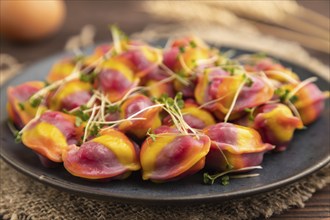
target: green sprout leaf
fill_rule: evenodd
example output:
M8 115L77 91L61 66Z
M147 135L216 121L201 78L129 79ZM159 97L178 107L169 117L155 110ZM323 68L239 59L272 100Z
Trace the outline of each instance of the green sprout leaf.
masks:
M246 83L244 84L248 87L251 87L252 86L254 82L253 81L250 77L248 77Z
M197 46L197 45L194 41L190 41L189 43L192 48L196 48Z
M75 126L78 127L82 124L83 120L79 117L76 116L75 119Z
M215 180L212 176L207 173L204 173L203 176L203 182L206 184L213 185Z
M147 135L153 140L151 141L156 141L156 134L155 134L151 132L151 128L149 128L147 132Z
M115 113L120 111L120 109L119 105L113 105L106 107L105 112L108 113Z
M19 108L23 111L25 110L25 107L23 103L19 102L18 104Z
M230 178L227 174L225 177L224 175L221 179L221 184L225 186L229 184L230 183L229 180Z
M81 74L80 77L80 81L84 82L88 82L92 83L94 82L97 75L97 73L93 72L92 73L86 74Z
M254 121L255 117L254 116L254 112L256 108L245 108L244 111L248 113L249 113L248 119L251 121Z
M274 91L274 95L275 94L279 96L281 102L286 102L288 98L288 96L290 92L288 89L282 90L284 89L278 88ZM291 103L292 101L294 102L298 100L298 97L296 96L292 96L290 99Z
M15 137L15 142L17 143L21 143L22 141L22 135L18 130L17 133L16 131L14 135Z
M90 131L90 135L93 136L98 136L99 134L100 127L97 125L93 125Z
M298 96L294 95L289 99L291 103L294 103L298 101Z
M42 100L42 99L43 98L40 97L30 100L30 103L31 107L35 108L39 106Z
M84 107L80 106L80 109L79 109L72 113L73 115L78 117L83 121L88 121L88 120L90 116L86 113L84 113L84 109L85 111Z
M180 53L184 53L185 52L185 48L182 46L180 46L179 49Z

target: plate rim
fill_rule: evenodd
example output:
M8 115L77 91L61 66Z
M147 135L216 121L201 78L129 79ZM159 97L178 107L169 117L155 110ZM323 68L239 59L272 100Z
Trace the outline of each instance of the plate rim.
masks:
M50 178L42 175L40 176L11 161L10 157L6 157L2 150L0 155L2 159L16 170L25 175L31 177L39 182L67 192L69 192L77 195L89 197L108 201L113 199L119 201L136 204L139 203L154 205L159 205L178 204L186 202L193 203L221 201L225 199L232 199L240 197L247 196L256 195L265 192L269 192L274 189L276 189L294 182L315 172L330 163L330 155L318 163L311 167L289 178L284 179L273 183L261 186L251 189L241 190L228 193L219 194L211 195L201 195L183 196L167 198L155 197L152 198L148 197L138 197L123 195L119 193L112 193L112 195L108 195L99 193L100 192L89 187L80 185L75 183L70 183L74 185L72 185L62 182L57 179ZM61 184L56 184L56 182L61 182ZM84 188L88 189L87 192Z

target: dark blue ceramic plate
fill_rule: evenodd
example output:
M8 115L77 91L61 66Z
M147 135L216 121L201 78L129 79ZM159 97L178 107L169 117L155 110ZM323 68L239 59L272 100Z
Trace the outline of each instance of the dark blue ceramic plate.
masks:
M231 180L230 185L224 186L218 183L211 185L202 185L202 172L187 178L174 182L159 184L141 180L139 171L135 173L130 177L123 181L115 181L102 183L89 181L75 177L70 174L62 167L51 169L44 168L40 163L36 155L32 151L20 144L16 144L13 137L6 124L7 119L6 106L6 90L9 85L17 85L26 81L33 80L43 80L54 62L68 55L63 53L45 59L32 65L24 70L21 74L5 84L1 89L1 155L4 160L19 171L41 182L60 189L77 194L101 199L148 204L179 204L210 202L224 200L251 195L271 190L286 185L303 177L319 169L325 165L330 161L329 133L329 100L326 104L326 108L321 117L306 130L296 132L294 138L287 151L280 153L272 153L266 154L262 165L264 169L259 171L260 176L253 178ZM303 79L316 75L302 67L280 60L280 62L287 66L292 67L293 71L299 73L300 77ZM323 79L319 78L317 85L323 90L329 90L329 83ZM238 53L245 53L248 51L244 51L237 49Z

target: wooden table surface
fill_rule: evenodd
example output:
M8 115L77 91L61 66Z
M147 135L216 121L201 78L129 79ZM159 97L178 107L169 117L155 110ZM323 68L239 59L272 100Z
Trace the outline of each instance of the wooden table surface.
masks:
M11 43L3 39L0 40L1 46L1 53L7 53L17 58L21 62L27 64L52 54L63 50L66 41L70 36L77 35L85 24L91 24L95 26L97 30L95 42L110 40L110 34L107 28L107 24L117 23L126 33L131 33L142 30L148 23L163 22L153 17L142 13L140 9L140 4L136 1L127 1L123 2L115 1L67 1L68 14L64 26L57 35L39 42L31 44L17 44ZM271 217L271 219L330 219L330 185L315 193L313 197L306 203L306 207L301 209L294 208L280 215ZM329 0L319 1L300 1L299 3L313 10L315 10L329 17ZM323 62L329 65L329 55L322 53L309 50L309 52Z

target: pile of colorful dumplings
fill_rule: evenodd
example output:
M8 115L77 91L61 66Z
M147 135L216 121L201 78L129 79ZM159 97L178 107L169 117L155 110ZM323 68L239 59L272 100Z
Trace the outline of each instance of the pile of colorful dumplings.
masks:
M32 81L8 88L7 108L10 120L17 130L15 134L16 138L38 155L42 164L50 168L63 164L66 170L75 176L87 179L102 180L125 179L134 171L141 172L143 181L163 182L177 180L202 170L224 173L247 170L259 167L266 152L273 151L284 151L288 146L296 129L302 129L317 119L324 108L324 101L330 94L322 91L314 84L317 78L299 79L298 75L274 60L261 54L243 55L232 59L229 52L223 53L195 37L185 37L169 40L164 48L158 48L137 40L128 39L117 27L112 27L113 43L98 46L91 55L78 54L61 60L52 67L45 81Z

